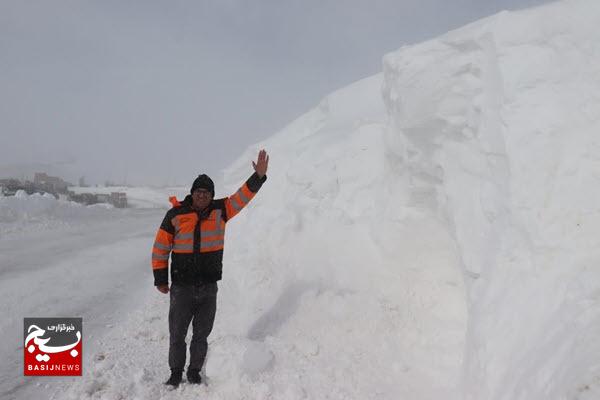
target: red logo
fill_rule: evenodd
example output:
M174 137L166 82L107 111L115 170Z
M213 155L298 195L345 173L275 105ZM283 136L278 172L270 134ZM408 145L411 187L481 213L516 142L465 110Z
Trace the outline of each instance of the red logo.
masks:
M82 376L82 318L24 318L24 376Z

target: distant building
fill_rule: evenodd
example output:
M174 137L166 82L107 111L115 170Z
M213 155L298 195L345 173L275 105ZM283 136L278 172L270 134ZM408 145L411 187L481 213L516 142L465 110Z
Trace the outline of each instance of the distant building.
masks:
M98 203L97 196L96 194L88 193L84 193L78 194L73 192L69 192L69 198L71 201L75 201L75 202L87 205L97 204Z
M85 177L83 176L79 178L78 183L80 187L87 187L86 183L85 182Z
M96 194L96 199L98 203L111 203L111 196L108 194Z
M110 198L110 202L114 207L119 208L126 208L127 206L127 197L125 192L111 192Z
M63 193L67 193L67 189L69 184L62 179L58 177L54 177L50 176L45 173L34 173L34 185L40 190L46 191L54 194Z
M110 204L117 208L127 208L127 198L126 193L122 192L112 192L111 194L99 193L77 193L70 191L69 194L69 199L76 202L88 205L99 204L99 203Z
M21 183L19 180L10 178L11 179L0 179L0 184L3 188L3 194L6 196L13 196L19 190L26 190L29 195L34 192L31 187L31 183Z

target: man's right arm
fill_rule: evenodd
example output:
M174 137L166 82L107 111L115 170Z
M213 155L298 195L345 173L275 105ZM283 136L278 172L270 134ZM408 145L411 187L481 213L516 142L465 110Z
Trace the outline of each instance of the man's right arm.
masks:
M152 266L154 277L154 285L163 293L168 293L168 260L173 244L173 237L175 230L171 220L171 213L168 211L157 232L152 251Z

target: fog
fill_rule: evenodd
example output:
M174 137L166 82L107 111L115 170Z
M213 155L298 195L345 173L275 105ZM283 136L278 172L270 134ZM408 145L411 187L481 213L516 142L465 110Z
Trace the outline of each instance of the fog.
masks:
M215 177L248 146L268 137L311 108L332 90L381 71L381 56L404 45L416 43L504 9L516 9L548 2L543 0L297 1L72 1L1 1L0 11L0 178L11 176L25 178L40 170L57 174L73 182L83 175L89 184L109 180L116 183L163 185L189 184L197 174L205 172ZM271 168L277 168L277 155L271 154Z

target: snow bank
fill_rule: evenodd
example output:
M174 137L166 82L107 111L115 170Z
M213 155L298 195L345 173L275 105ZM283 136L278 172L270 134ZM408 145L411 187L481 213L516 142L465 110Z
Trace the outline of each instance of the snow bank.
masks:
M598 241L600 230L598 172L600 168L600 113L598 67L600 60L599 40L600 2L573 0L516 13L502 13L418 46L403 49L384 58L384 96L391 119L390 141L397 144L390 148L410 173L411 185L432 193L435 206L447 216L465 271L469 309L469 329L465 355L464 388L467 399L530 399L597 398L600 394L600 363L597 356L600 345L600 283Z
M25 191L20 190L13 196L0 196L0 236L18 232L33 231L43 229L50 229L54 228L58 225L65 225L84 217L90 217L108 215L113 208L111 205L101 204L90 206L86 206L73 202L61 200L57 200L53 195L47 193L43 194L36 193L29 196Z
M87 206L75 202L58 199L49 193L41 194L37 193L29 195L23 190L17 192L15 196L0 196L0 237L17 234L21 235L36 231L54 229L60 226L64 227L76 225L82 223L89 223L90 219L115 218L121 217L128 212L127 210L115 209L112 205L103 203ZM180 187L157 188L143 187L75 187L70 189L77 193L100 193L123 192L127 193L128 207L138 209L167 209L171 206L168 200L169 196L175 195L182 199L189 189Z
M232 191L247 173L249 162L260 146L269 149L271 158L268 181L247 211L230 224L222 288L220 320L232 332L245 332L249 354L254 354L253 345L268 355L268 361L257 378L275 398L453 398L458 393L466 324L463 282L456 247L443 223L427 206L427 201L413 198L395 157L389 156L386 141L388 130L386 109L381 96L382 74L354 84L330 95L314 110L299 119L273 138L252 148L225 174ZM287 385L300 388L303 395L285 397L281 388ZM242 359L237 374L255 376L254 365L243 371L248 356ZM223 363L212 358L219 366L214 373L219 374Z

